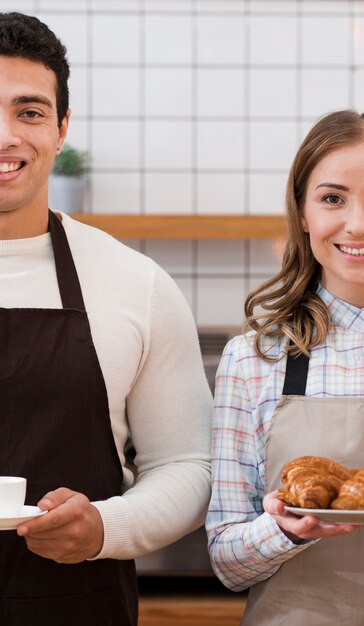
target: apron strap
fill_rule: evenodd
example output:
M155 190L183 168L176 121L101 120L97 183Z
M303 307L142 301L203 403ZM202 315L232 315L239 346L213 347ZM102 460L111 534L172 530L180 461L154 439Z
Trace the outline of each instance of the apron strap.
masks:
M293 356L291 352L288 352L287 359L285 380L282 395L305 395L309 363L309 357L302 353L297 356ZM294 344L291 340L289 345Z
M52 211L49 211L49 226L55 262L56 271L63 308L80 310L85 311L85 307L80 284L70 248L63 226L61 222Z

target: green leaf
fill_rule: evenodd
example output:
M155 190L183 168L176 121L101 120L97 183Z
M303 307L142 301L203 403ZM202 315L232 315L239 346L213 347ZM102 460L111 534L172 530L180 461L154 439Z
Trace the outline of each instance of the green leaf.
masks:
M66 143L65 143L60 154L56 156L51 174L58 175L79 177L89 172L90 170L90 156L88 152L79 150Z

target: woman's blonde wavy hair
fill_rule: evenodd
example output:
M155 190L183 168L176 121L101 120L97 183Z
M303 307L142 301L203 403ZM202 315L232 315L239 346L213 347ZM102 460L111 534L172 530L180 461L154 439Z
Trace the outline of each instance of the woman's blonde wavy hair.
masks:
M364 116L352 110L343 110L326 115L315 124L302 143L295 157L289 175L286 190L286 213L288 224L288 234L281 269L277 275L262 284L248 295L244 307L246 318L244 330L252 329L256 332L254 340L255 352L266 361L276 360L263 352L261 348L262 337L278 337L285 336L292 341L291 349L294 354L304 353L308 355L312 347L325 341L329 326L329 313L324 303L317 294L317 287L321 277L321 266L314 257L311 248L309 234L303 231L302 217L304 209L307 186L311 173L320 161L329 153L339 148L364 141ZM257 307L264 311L254 314Z

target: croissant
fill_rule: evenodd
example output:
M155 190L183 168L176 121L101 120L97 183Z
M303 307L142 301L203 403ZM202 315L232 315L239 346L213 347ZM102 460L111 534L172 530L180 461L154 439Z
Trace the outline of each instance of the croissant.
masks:
M350 480L353 476L352 471L330 459L314 456L304 456L295 459L286 464L283 468L281 477L284 487L278 491L277 497L290 505L305 508L328 508L333 500L337 498L340 489L344 481Z
M364 471L363 469L356 472L355 476L351 479L344 482L340 488L338 496L331 504L331 508L339 510L357 510L364 509Z

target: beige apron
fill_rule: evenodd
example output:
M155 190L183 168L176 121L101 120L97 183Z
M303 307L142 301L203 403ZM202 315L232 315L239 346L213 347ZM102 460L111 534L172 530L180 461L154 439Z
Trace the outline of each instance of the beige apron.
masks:
M273 576L251 588L246 610L242 622L243 626L306 626L310 625L351 626L364 626L364 527L360 527L348 535L323 539L308 547L299 554L286 561ZM266 445L266 469L267 493L279 487L281 467L293 458L304 455L315 455L329 457L350 468L364 466L364 398L340 397L328 398L302 396L307 382L301 380L290 385L291 392L300 387L293 395L283 395L274 413ZM287 358L286 382L292 360Z

